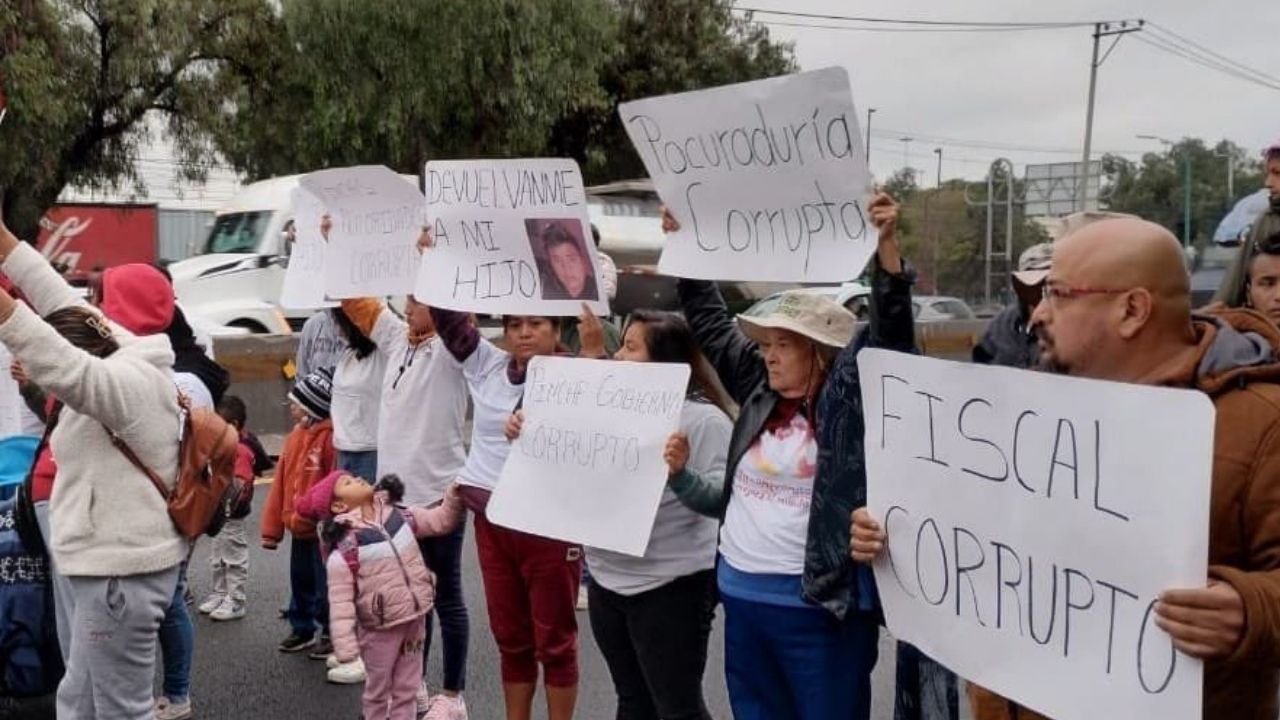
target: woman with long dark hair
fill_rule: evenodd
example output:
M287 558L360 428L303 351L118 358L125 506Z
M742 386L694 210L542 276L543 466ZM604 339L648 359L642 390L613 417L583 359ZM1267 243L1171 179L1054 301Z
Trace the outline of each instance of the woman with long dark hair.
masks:
M487 505L510 449L504 433L506 422L522 398L528 363L533 357L557 354L560 318L534 315L508 315L503 318L504 350L483 337L468 314L430 307L436 331L451 355L460 364L474 406L472 436L466 461L458 477L464 502L474 515L477 553L483 579L490 627L499 649L506 719L527 720L531 717L540 669L546 690L548 720L571 720L576 706L579 675L577 647L576 603L582 567L581 549L572 544L495 525L487 519ZM432 237L424 228L418 247L429 256Z
M598 548L585 548L591 573L589 615L594 637L609 667L617 698L616 718L623 720L635 718L710 719L701 690L715 605L716 520L687 508L670 487L664 489L645 554L639 558ZM635 362L676 363L690 365L692 375L678 430L669 439L664 452L671 483L708 483L722 486L732 425L724 407L717 403L718 392L709 366L701 356L687 321L675 313L641 310L630 315L616 359ZM581 316L584 343L583 355L603 355L601 321L588 313ZM508 438L514 440L523 426L522 412L516 412L508 423Z

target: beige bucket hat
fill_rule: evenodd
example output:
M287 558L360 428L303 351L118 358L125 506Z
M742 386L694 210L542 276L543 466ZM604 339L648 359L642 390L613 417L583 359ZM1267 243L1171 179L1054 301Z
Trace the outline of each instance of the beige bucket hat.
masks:
M782 329L796 333L820 345L841 350L853 340L856 327L856 318L852 313L828 297L795 291L787 291L782 294L773 310L766 315L760 316L739 315L737 319L742 332L756 342L763 342L765 329Z

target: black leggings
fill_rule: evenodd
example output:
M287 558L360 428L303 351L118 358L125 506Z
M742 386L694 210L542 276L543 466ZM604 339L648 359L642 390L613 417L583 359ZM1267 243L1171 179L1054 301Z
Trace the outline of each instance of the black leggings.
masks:
M589 587L589 617L595 639L608 665L618 699L617 720L711 720L703 698L702 684L715 605L715 579L713 569L682 577L653 590L632 596L624 596L605 589L596 580Z
M435 606L426 618L426 637L424 645L424 674L426 670L426 657L431 650L434 616L439 615L443 648L443 682L441 689L452 692L462 692L465 688L466 671L469 640L469 617L462 586L461 558L466 523L465 519L455 531L444 536L419 539L419 546L428 567L436 576Z

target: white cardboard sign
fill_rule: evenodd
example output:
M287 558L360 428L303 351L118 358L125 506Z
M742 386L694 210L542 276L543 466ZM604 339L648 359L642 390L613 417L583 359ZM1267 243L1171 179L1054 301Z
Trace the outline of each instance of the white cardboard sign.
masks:
M426 206L435 246L424 255L414 296L425 303L455 310L494 314L541 314L559 316L579 316L585 301L597 315L609 314L591 233L582 178L576 162L565 159L432 161L425 167Z
M330 214L332 223L324 260L324 292L330 298L338 299L368 296L404 295L412 292L418 267L417 242L423 223L423 197L412 183L383 166L362 166L320 171L306 175L300 181L302 188L316 197Z
M876 248L878 235L866 210L873 189L846 71L837 67L620 104L619 116L665 204L682 227L668 238L658 268L664 274L701 279L800 282L840 282L858 277Z
M1215 413L1209 398L1197 392L1084 380L1040 373L951 362L870 349L858 356L864 406L869 511L885 526L889 543L874 568L889 631L969 680L1057 720L1127 717L1199 720L1202 706L1202 663L1174 650L1170 638L1154 624L1154 603L1164 589L1203 587L1207 581L1208 529Z
M326 243L319 230L326 209L319 199L299 186L292 193L295 235L281 292L281 307L292 310L308 310L332 307L337 303L327 300L324 292Z
M680 364L640 363L537 356L530 361L523 403L525 419L521 436L513 445L487 509L487 517L496 524L534 534L641 557L645 551L669 472L662 455L668 436L677 430L690 376L689 366Z

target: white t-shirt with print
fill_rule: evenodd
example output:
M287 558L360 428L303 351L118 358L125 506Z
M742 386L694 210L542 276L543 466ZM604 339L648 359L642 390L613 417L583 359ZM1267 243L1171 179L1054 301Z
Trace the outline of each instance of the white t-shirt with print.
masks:
M746 573L762 574L801 575L804 568L805 550L813 488L817 465L817 445L812 426L801 412L796 414L787 425L761 434L750 447L736 468L733 487L721 535L720 552L732 568Z

